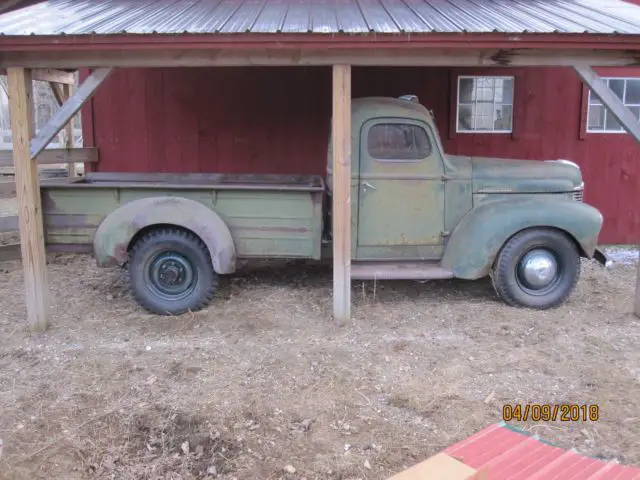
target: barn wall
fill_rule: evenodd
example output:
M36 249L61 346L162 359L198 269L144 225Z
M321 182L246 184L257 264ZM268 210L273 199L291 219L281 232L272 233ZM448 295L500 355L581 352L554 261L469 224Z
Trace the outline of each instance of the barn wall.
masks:
M100 171L174 172L324 173L331 103L331 72L329 68L195 68L191 69L129 69L116 71L98 92L84 116L85 142L100 147ZM534 159L567 158L581 165L587 186L584 198L603 212L606 221L601 241L608 243L640 243L640 210L636 208L640 186L640 151L628 134L584 134L584 112L585 90L571 69L500 69L500 73L516 75L514 130L513 134L455 134L455 79L457 74L494 73L498 70L428 68L356 68L353 74L353 96L417 94L424 105L433 110L448 153ZM635 70L608 69L601 74L639 76Z

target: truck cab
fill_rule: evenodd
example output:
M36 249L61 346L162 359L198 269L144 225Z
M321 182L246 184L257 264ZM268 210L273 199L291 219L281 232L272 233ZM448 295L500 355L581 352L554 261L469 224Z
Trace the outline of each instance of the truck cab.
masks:
M418 279L451 278L475 279L490 275L499 295L509 304L538 308L547 308L560 304L569 296L579 276L581 256L606 261L596 246L603 219L598 210L582 202L584 186L580 169L575 163L565 160L533 161L446 155L433 116L413 95L397 98L373 97L352 99L351 195L352 235L352 277L365 279L414 278ZM332 150L330 142L328 152L327 183L329 197L332 190Z

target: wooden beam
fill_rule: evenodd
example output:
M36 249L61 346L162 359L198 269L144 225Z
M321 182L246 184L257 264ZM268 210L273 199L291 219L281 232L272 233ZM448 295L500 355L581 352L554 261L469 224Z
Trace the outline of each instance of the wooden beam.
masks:
M620 99L597 74L590 66L574 66L575 71L584 83L599 97L603 103L626 130L633 136L636 141L640 143L640 122L637 116L632 113L630 109L626 107Z
M62 106L65 100L64 98L62 89L56 84L52 82L48 82L50 88L54 96L56 101L58 104L58 106Z
M58 84L72 85L76 84L76 80L74 72L70 72L49 68L43 69L34 69L32 72L32 76L34 80L46 81Z
M44 81L57 84L69 84L74 85L76 82L74 72L69 72L52 68L31 69L33 80ZM6 75L6 69L0 69L0 75Z
M102 83L112 72L112 68L98 68L81 84L71 98L64 103L55 113L49 121L40 131L36 137L32 140L30 150L32 159L36 157L50 142L61 129L67 124Z
M395 48L383 47L373 50L335 48L302 49L298 48L249 50L233 49L196 49L168 48L152 50L127 50L93 51L88 50L40 51L3 51L0 57L0 67L17 66L32 68L50 67L76 69L91 65L95 67L194 67L217 66L329 66L336 64L349 64L353 66L568 66L580 65L617 66L637 66L640 62L640 51L629 50L559 49L555 50L541 49L475 49L470 45L465 48L424 48L413 46L409 48Z
M333 65L333 74L332 157L333 181L332 204L333 276L333 307L334 319L340 323L349 320L351 315L351 167L351 65Z
M45 331L48 323L48 291L43 223L37 164L31 160L30 145L34 124L31 74L28 70L17 68L9 68L8 73L9 101L15 169L15 177L17 189L21 251L26 295L26 304L28 323L32 331Z
M74 146L74 139L73 116L66 125L66 148L71 150ZM70 99L72 95L71 85L63 85L63 101L66 101ZM67 163L68 175L70 177L76 177L76 167L74 162Z
M36 158L36 162L40 165L51 165L73 163L97 163L99 159L99 153L97 148L93 147L83 147L85 148L62 149L47 149L42 151ZM5 167L13 167L13 150L0 150L0 168Z
M634 138L640 144L640 121L622 101L608 86L598 75L593 69L587 66L575 66L574 68L578 75L587 86L599 97L602 102L618 121ZM636 316L640 317L640 261L638 267L635 297L634 311Z

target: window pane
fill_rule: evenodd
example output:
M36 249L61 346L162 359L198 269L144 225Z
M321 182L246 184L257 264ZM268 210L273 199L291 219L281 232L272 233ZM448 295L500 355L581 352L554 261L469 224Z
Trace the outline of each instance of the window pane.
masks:
M627 79L626 93L625 104L640 104L640 79Z
M471 103L473 100L473 93L475 84L474 79L470 78L461 78L459 82L459 99L460 103Z
M507 104L513 104L513 79L498 79L496 85L496 101L500 103Z
M599 97L592 91L590 91L589 96L589 104L592 105L602 105L602 103Z
M609 112L608 111L605 120L605 130L610 131L615 131L622 130L621 126L615 117Z
M475 111L475 130L493 130L493 103L477 103Z
M588 130L604 130L604 124L605 108L600 105L596 106L592 105L589 107L588 124Z
M423 128L414 125L392 124L378 124L370 128L368 135L368 150L370 155L375 158L382 159L393 159L397 160L416 159L423 159L429 156L431 152L431 145L426 132Z
M472 109L472 105L460 105L459 109L458 118L458 131L468 131L473 129Z
M634 114L637 119L640 119L640 107L632 106L633 107L628 107L633 114Z
M482 78L478 85L476 92L476 100L479 102L492 102L494 99L494 93L493 84L483 79Z
M609 82L609 86L612 91L623 101L624 85L625 81L620 79L610 79Z
M512 127L512 121L513 107L510 105L505 105L496 109L496 116L494 128L497 130L511 131Z

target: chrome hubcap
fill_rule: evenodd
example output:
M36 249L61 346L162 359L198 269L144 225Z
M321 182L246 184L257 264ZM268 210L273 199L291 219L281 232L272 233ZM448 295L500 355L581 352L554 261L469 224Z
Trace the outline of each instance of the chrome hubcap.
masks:
M526 253L521 260L518 267L518 276L521 283L526 287L533 290L541 290L550 285L558 277L558 264L556 258L550 251L543 249L535 249Z

